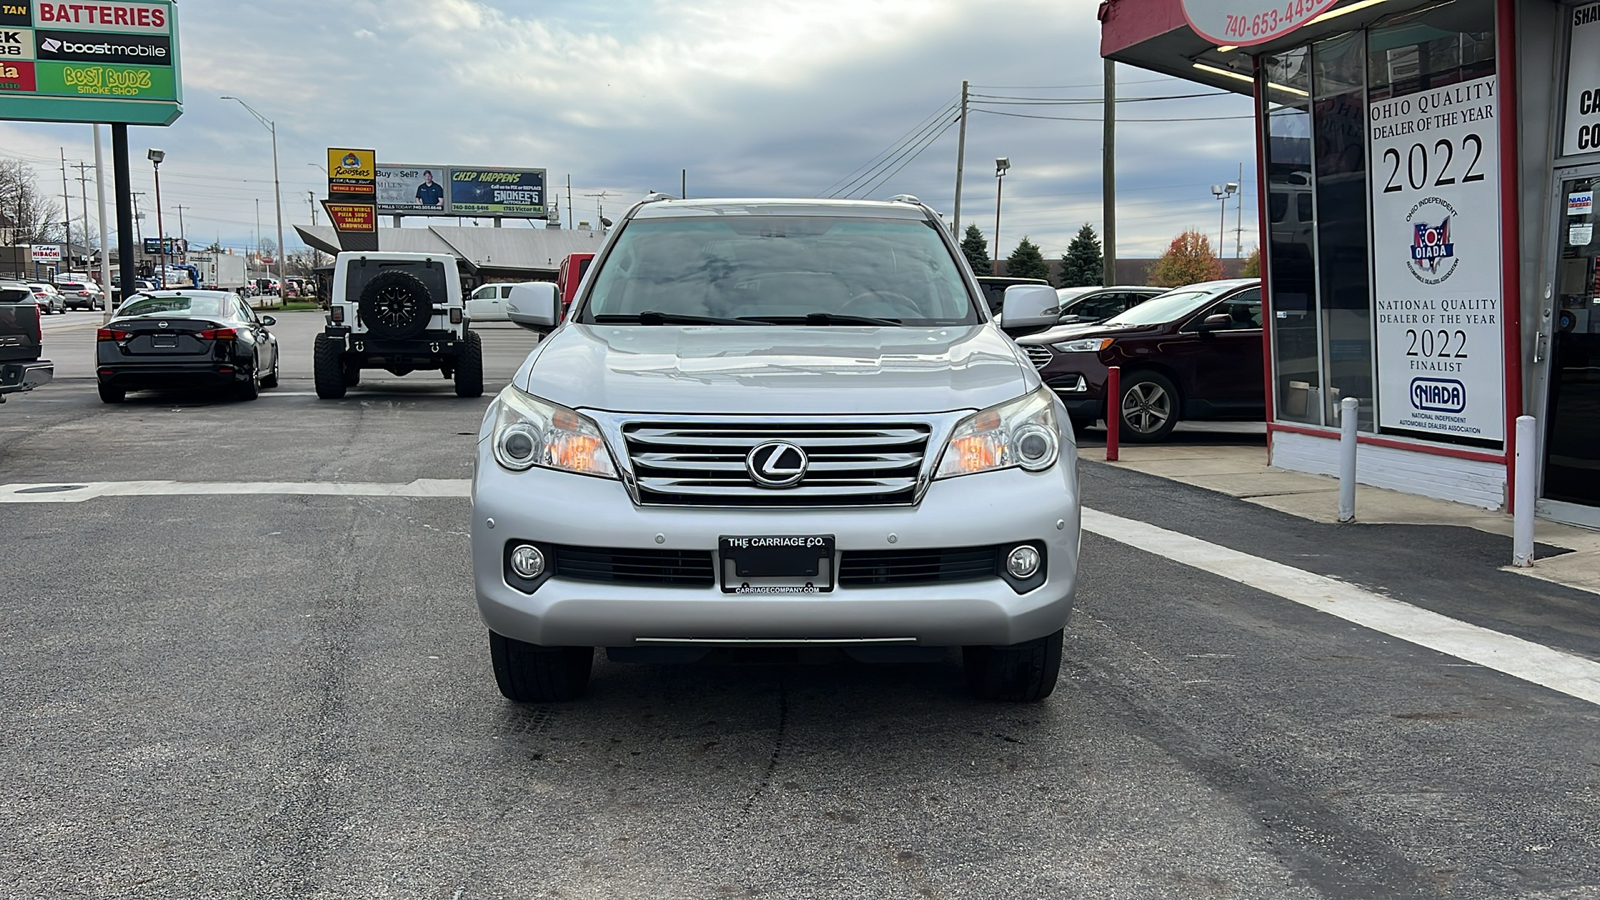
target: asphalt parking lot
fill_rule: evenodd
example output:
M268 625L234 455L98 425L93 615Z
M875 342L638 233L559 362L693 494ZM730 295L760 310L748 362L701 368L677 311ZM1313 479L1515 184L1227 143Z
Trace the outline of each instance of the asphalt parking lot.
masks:
M1034 705L983 705L965 696L959 662L896 666L748 654L685 667L597 664L589 698L573 704L516 707L497 694L473 598L464 496L325 496L271 493L114 496L3 505L0 779L0 895L16 897L730 897L1087 898L1600 897L1600 711L1593 703L1370 629L1098 534L1087 534L1062 683L1050 700ZM365 377L343 402L316 400L308 377L317 313L280 313L283 384L246 404L197 393L134 394L121 406L101 405L92 385L93 315L58 316L45 335L57 382L0 407L0 483L215 482L407 484L470 478L472 441L489 398L461 400L439 376ZM1290 564L1590 660L1600 659L1600 619L1592 596L1499 573L1479 537L1402 526L1342 532L1183 485L1095 464L1084 454L1085 504ZM534 341L525 331L485 328L487 390L503 386ZM1183 440L1259 441L1243 428Z

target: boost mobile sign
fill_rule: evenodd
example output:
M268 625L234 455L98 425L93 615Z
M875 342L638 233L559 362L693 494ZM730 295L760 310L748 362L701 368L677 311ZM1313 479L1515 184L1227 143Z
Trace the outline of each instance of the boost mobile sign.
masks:
M1377 370L1377 406L1379 427L1503 442L1505 413L1499 157L1499 105L1497 77L1489 77L1369 103L1368 122Z

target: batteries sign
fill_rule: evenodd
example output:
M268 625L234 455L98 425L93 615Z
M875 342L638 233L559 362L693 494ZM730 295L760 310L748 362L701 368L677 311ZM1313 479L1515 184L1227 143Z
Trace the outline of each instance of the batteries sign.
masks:
M95 3L9 2L0 3L0 119L10 120L168 125L182 113L179 63L176 6L169 0L99 0Z

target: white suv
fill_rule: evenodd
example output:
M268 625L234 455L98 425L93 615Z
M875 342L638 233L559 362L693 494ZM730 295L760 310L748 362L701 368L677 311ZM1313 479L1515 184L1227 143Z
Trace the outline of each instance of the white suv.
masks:
M457 261L453 256L392 252L344 252L337 256L326 329L314 339L314 373L316 392L322 399L338 399L359 382L362 368L378 368L400 376L419 370L435 370L452 379L458 396L475 398L483 393L482 338L470 330L464 312Z
M499 687L513 701L568 700L584 692L596 646L616 660L688 659L727 646L837 647L863 659L938 658L960 646L971 686L986 699L1037 700L1055 686L1077 573L1080 509L1074 438L1064 408L1019 349L992 322L979 287L936 212L907 197L901 201L653 200L631 209L603 248L563 323L554 284L517 284L506 302L512 322L549 333L489 407L478 436L471 529L477 598ZM1010 287L1004 311L1007 322L1049 324L1058 301L1048 284Z

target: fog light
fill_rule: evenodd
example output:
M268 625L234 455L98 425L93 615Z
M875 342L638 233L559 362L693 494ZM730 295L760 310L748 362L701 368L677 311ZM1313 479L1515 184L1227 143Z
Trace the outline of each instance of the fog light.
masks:
M1021 545L1014 548L1009 552L1006 562L1007 572L1012 576L1019 579L1028 579L1037 573L1040 567L1041 557L1039 552L1035 547L1027 545Z
M1013 435L1013 439L1019 464L1025 469L1031 471L1040 471L1053 465L1056 460L1059 446L1057 437L1053 431L1038 424L1030 423L1018 428Z
M515 574L522 578L531 580L537 578L543 574L545 567L545 561L543 555L538 548L530 544L523 544L514 548L510 556L510 567Z

